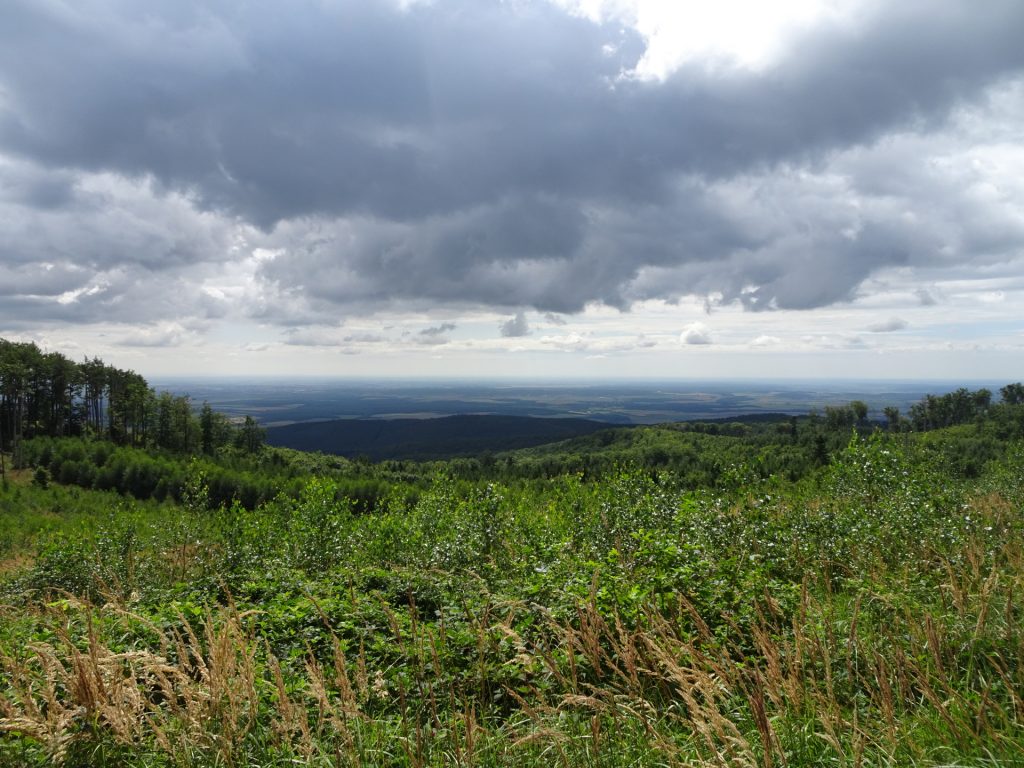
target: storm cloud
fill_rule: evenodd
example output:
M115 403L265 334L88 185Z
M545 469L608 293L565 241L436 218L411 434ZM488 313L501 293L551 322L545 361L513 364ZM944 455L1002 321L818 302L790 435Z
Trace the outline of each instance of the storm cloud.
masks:
M235 314L291 328L389 308L486 307L524 320L501 328L506 337L525 334L524 308L569 315L596 303L627 310L637 301L695 295L756 310L815 308L851 300L871 276L892 268L939 275L974 266L1018 265L1024 249L1019 127L1024 116L1024 7L1018 1L865 3L845 24L826 20L788 39L778 60L761 69L684 63L660 80L634 71L648 44L637 31L611 19L596 23L543 0L398 2L167 3L85 0L72 4L7 0L0 29L0 309L8 325L109 320L152 323ZM134 336L133 343L162 343L181 334ZM289 344L317 343L317 337L293 330Z

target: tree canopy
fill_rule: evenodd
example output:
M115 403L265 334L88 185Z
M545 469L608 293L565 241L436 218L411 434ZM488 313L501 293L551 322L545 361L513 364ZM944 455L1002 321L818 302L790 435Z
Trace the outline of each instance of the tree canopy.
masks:
M108 365L95 356L77 363L56 352L44 352L35 343L0 340L0 451L14 451L23 440L35 437L61 437L78 436L106 438L119 445L163 448L171 451L212 453L219 447L238 441L250 453L262 445L262 431L253 423L244 431L236 428L227 417L206 407L198 419L188 396L155 391L140 374Z

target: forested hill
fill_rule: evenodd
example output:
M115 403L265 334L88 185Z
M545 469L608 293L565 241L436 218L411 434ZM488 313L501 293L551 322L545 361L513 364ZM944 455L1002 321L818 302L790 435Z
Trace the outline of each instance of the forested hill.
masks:
M308 451L317 451L350 457L364 456L374 460L389 458L426 460L519 449L578 437L609 428L609 424L593 420L566 418L540 418L498 415L460 415L433 419L368 419L309 422L268 428L267 435L268 444Z

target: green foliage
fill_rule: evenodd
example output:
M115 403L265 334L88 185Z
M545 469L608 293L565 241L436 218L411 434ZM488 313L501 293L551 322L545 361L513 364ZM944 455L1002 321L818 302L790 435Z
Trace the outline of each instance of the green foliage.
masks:
M41 466L36 468L35 472L33 474L33 483L38 487L44 489L48 487L50 480L50 472L44 467Z
M491 483L475 487L461 484L444 472L435 477L430 488L409 511L408 542L416 548L405 547L409 562L425 567L453 570L469 569L480 570L504 567L508 565L519 542L516 537L516 522L514 509L508 502L506 489Z
M312 477L303 489L298 499L293 501L280 501L279 506L287 524L288 540L292 549L291 560L300 568L314 573L323 572L342 563L352 546L348 539L351 512L349 502L339 496L338 487L332 480Z
M1020 690L1024 689L1024 452L1015 405L1003 402L969 423L918 434L891 417L886 431L874 430L852 403L853 422L834 432L825 419L674 426L599 433L556 447L447 463L364 463L271 449L216 448L193 457L88 439L35 437L22 442L26 466L0 499L0 625L0 765L230 765L269 764L696 765L1009 765L1021 754Z
M914 429L921 431L946 427L970 422L985 415L990 407L992 394L988 389L982 389L972 392L963 387L953 392L940 396L928 395L922 401L911 408L910 419Z
M1018 383L1009 384L1001 388L1000 392L1002 400L1005 404L1013 406L1024 404L1024 384Z
M22 441L40 437L84 436L105 438L117 444L135 447L154 447L179 454L200 450L209 456L236 442L250 453L258 452L262 444L262 429L249 417L239 430L224 415L214 413L207 404L197 419L190 398L165 392L157 394L140 374L108 366L96 357L77 364L58 353L45 353L33 343L18 343L0 339L0 451L12 450L19 460Z
M52 439L43 437L24 441L21 446L24 465L42 467L61 483L102 490L114 490L137 499L182 500L188 491L186 484L194 468L203 474L211 507L225 505L237 499L250 509L293 485L289 476L280 470L268 472L254 464L232 465L230 457L192 459L174 454L162 453L124 446L118 447L106 442L79 438Z

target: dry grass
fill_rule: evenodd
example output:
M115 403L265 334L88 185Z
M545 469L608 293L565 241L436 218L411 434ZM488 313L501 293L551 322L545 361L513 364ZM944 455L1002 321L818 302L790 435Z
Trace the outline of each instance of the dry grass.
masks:
M182 619L181 628L164 631L152 628L158 639L155 649L116 652L99 641L95 626L94 608L71 604L60 611L80 611L86 622L85 638L73 636L65 627L66 617L53 616L58 642L31 644L23 658L0 656L0 667L10 679L9 693L0 698L0 731L32 737L42 743L55 764L61 764L72 740L100 732L122 745L151 743L170 754L185 749L210 750L230 765L232 756L256 721L256 665L252 642L241 629L241 616L232 614L216 619L210 614L197 628ZM121 614L121 618L140 622L139 617Z
M671 612L649 611L633 626L598 606L595 587L570 616L519 629L518 617L537 606L497 601L462 612L475 646L450 655L445 620L421 622L414 601L404 611L385 606L392 648L404 661L401 670L377 667L363 644L348 646L321 610L328 650L284 661L254 632L250 614L228 606L191 621L180 614L172 626L157 626L115 603L97 607L66 600L48 609L42 622L53 637L0 655L0 730L10 738L35 740L55 766L66 762L76 743L107 742L161 757L179 766L208 760L226 766L251 764L253 754L279 754L303 764L371 765L579 764L628 747L664 764L748 768L828 763L845 766L935 764L937 750L982 756L1024 754L1024 634L1019 597L1024 591L1024 550L1012 536L995 548L990 540L970 539L952 555L932 554L935 567L946 576L930 611L873 587L839 597L824 583L805 582L793 610L785 610L767 593L750 603L753 619L741 628L728 616L705 617L681 594ZM992 526L1009 526L1018 512L995 496L976 502Z

